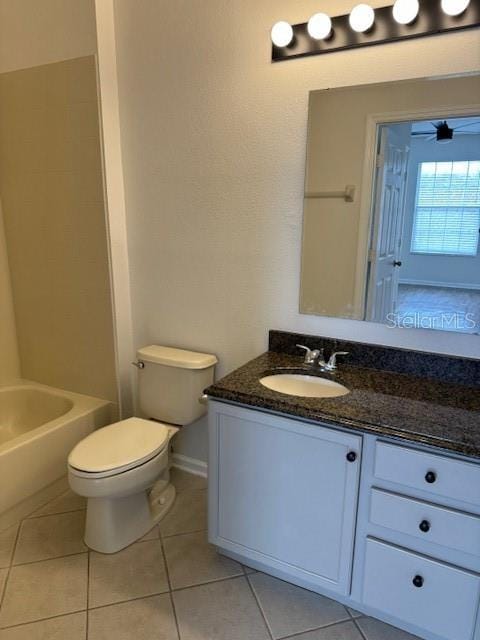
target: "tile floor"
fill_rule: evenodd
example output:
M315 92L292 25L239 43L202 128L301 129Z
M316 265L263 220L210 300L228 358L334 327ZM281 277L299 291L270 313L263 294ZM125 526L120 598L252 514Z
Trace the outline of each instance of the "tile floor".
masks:
M178 493L174 507L161 524L136 543L115 555L103 555L88 550L82 540L85 504L83 500L69 492L53 500L14 527L0 533L0 640L159 640L273 640L288 638L299 640L415 640L412 636L357 613L331 600L252 570L217 554L206 540L206 489L204 480L174 469L171 476Z

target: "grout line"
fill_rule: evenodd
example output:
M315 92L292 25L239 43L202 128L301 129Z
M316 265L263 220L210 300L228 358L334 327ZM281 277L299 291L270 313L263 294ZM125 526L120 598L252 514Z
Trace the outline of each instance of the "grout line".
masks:
M243 578L247 577L242 573L238 574L216 579L189 585L187 586L172 588L172 593L179 592L194 588L208 585L221 582L225 582L230 580L234 580L239 578Z
M360 635L363 640L368 640L366 636L360 626L358 625L357 620L356 618L352 618L352 620L356 628Z
M6 626L0 627L0 630L4 630L21 627L28 625L55 619L65 617L79 613L86 613L86 609L82 609L78 610L70 611L68 612L46 617L28 621Z
M353 622L351 619L347 619L338 621L319 627L298 632L294 634L286 636L281 636L275 640L288 640L298 638L305 634L323 630L326 629L338 627L341 625L346 624Z
M163 559L166 573L167 582L169 590L169 597L171 605L174 618L177 635L178 639L181 640L180 631L177 613L173 597L171 581L169 569L166 555L162 538L161 536L160 527L158 527L158 531L162 554Z
M0 599L0 614L6 596L7 590L12 568L12 564L17 545L20 533L21 521L18 525L16 534L10 558L9 565L5 579L3 587L3 592Z
M250 581L248 574L244 574L244 578L246 581L254 599L266 627L267 632L272 640L275 638L272 629L271 629L265 614L255 591Z
M156 597L163 595L167 595L169 593L166 589L165 591L159 591L152 593L144 595L108 603L92 606L89 609L89 611L95 611L100 609L112 607L118 605L127 603L146 599Z
M11 567L18 567L25 566L38 563L70 557L82 555L88 553L88 549L84 550L86 551L75 552L59 556L49 557L31 561L12 564Z
M160 534L160 538L162 539L166 539L180 536L185 535L197 533L205 532L209 529L203 528L202 529L198 529L190 531L183 532L179 532L172 534L168 535L164 535L162 534L160 529L159 528Z
M37 519L49 517L63 515L71 513L74 513L82 511L86 511L86 508L82 508L78 509L71 509L69 510L52 513L33 515L28 516L23 520L35 520Z
M91 553L89 549L87 555L87 582L86 605L86 629L85 636L86 640L88 640L89 632L89 602L90 580L90 563Z

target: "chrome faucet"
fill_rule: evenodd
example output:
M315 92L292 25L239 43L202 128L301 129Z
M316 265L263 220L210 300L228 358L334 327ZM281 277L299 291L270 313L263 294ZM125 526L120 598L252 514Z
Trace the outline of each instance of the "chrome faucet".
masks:
M323 356L323 349L316 349L312 350L304 345L297 344L296 346L301 349L305 350L304 364L313 365L319 364L320 362L324 363Z
M329 372L334 371L337 369L337 356L344 355L348 355L349 353L350 352L340 351L338 352L334 352L330 357L327 364L323 361L324 362L319 362L320 367L324 370Z
M349 352L341 351L332 353L327 363L324 359L324 348L310 350L311 349L303 345L297 344L297 348L305 350L304 364L314 366L318 366L320 370L330 372L337 370L337 357L341 355L348 355Z

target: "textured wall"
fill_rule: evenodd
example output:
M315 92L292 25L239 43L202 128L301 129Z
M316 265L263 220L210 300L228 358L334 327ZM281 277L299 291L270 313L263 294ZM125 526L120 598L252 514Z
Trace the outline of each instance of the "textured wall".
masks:
M10 274L4 230L2 206L0 200L0 384L20 376L19 361L13 305Z
M95 59L91 56L0 74L0 183L21 363L22 377L58 387L116 401L116 389L112 317L98 119Z
M136 346L156 342L217 353L222 374L265 349L268 327L273 327L401 345L480 357L479 339L451 334L394 330L368 323L299 315L298 310L302 214L308 92L314 89L470 71L478 68L479 33L474 31L275 64L270 63L269 29L276 20L304 21L313 11L326 10L338 15L351 9L351 0L273 0L232 2L225 0L179 0L175 2L116 0L116 28L124 167L125 172L135 338ZM206 456L204 423L185 429L176 447L188 455Z

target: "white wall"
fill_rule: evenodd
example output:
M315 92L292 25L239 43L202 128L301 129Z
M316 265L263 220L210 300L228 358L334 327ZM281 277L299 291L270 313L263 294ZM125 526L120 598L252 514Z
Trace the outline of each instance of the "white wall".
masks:
M17 342L11 286L10 272L5 237L1 199L0 202L0 384L8 381L14 378L20 377L19 358Z
M414 218L419 163L431 161L441 162L445 161L480 160L480 135L456 135L450 144L440 144L420 138L413 139L411 145L407 186L402 254L401 281L427 283L442 283L460 287L463 285L469 287L480 288L480 249L475 257L426 255L410 253L410 249Z
M279 18L301 23L314 11L325 10L335 14L346 13L352 6L351 0L274 0L231 2L220 0L161 2L154 0L116 0L116 33L123 158L125 173L135 346L153 343L181 346L218 354L220 362L218 374L222 375L265 349L269 327L480 357L478 338L441 332L392 329L375 324L302 315L298 313L300 258L308 92L315 89L478 70L478 30L271 64L269 30ZM183 453L199 457L207 455L204 423L185 429L176 447Z
M96 53L95 9L93 0L0 0L0 73L89 55Z

